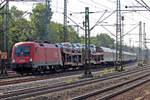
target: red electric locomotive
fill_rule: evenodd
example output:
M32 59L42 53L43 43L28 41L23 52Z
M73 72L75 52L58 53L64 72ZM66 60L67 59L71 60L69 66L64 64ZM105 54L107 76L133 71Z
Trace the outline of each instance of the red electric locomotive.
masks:
M72 52L73 49L69 48L61 48L54 44L45 43L29 42L21 42L15 44L12 51L12 63L13 67L12 68L17 72L22 74L25 73L37 72L54 71L61 71L70 69L83 68L85 56L84 50L81 52ZM92 53L91 54L91 58L90 56L91 62L90 60L91 64L101 64L99 63L103 62L103 55L102 51L97 51Z
M58 66L58 68L63 65L62 61L60 48L57 47L53 44L44 43L28 42L19 42L21 43L17 43L13 46L12 55L12 62L13 66L12 68L16 71L22 74L23 73L35 72L40 71L40 72L43 71L47 70L51 71L51 70L56 68L56 70Z

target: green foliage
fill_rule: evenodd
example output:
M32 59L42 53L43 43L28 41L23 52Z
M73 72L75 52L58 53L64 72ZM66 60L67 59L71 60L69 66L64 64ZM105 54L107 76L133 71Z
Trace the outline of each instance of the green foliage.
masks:
M30 19L28 20L24 18L23 19L24 13L24 12L19 10L15 7L14 6L10 9L9 14L10 12L9 21L9 42L10 50L12 50L12 47L15 43L29 39L34 41L35 40L40 41L44 41L45 23L45 18L46 6L42 4L40 4L33 9L31 14L30 15ZM51 21L51 29L52 43L56 43L63 42L64 39L63 26L64 25L54 22ZM98 46L103 46L113 48L114 46L114 39L113 39L109 36L106 34L100 34L95 37L91 37L91 44L94 44ZM80 43L84 44L84 37L79 37L77 33L72 26L68 26L67 29L67 41L73 43ZM0 15L0 29L4 29L6 35L6 31L4 27L5 26L4 22L6 21L6 15L2 21L2 15ZM0 31L0 50L2 50L2 39L3 41L2 35L2 31ZM50 40L49 36L51 35L47 34L48 40ZM49 28L49 25L46 26ZM47 32L49 30L48 28ZM3 20L3 25L2 23Z
M45 18L46 6L42 4L40 4L33 9L31 14L30 15L30 20L23 18L24 14L24 12L17 9L15 6L11 7L10 11L9 12L9 33L6 33L5 25L6 21L6 15L4 15L4 19L2 19L2 15L0 15L0 47L1 47L0 50L2 50L3 32L2 33L1 29L3 29L5 34L8 34L9 43L10 49L11 50L13 45L18 42L27 40L27 39L31 40L44 41L45 23ZM52 41L50 42L54 43L63 42L64 38L63 27L63 25L58 23L52 22L51 23L51 29ZM77 34L72 27L68 27L67 32L67 41L72 42L80 42L80 40ZM47 37L49 37L49 34L47 34ZM46 26L49 28L49 25ZM5 11L5 10L6 9L2 10ZM47 32L49 30L48 28ZM50 40L50 38L47 39ZM0 12L2 12L1 10ZM3 24L2 22L3 20Z
M0 47L1 47L0 49L3 50L3 45L2 41L4 40L3 38L3 34L4 34L9 37L5 37L8 39L6 40L10 39L8 40L10 41L7 41L10 47L9 46L10 50L11 53L12 47L15 43L16 43L20 41L24 41L28 38L30 34L29 35L30 31L30 22L28 21L24 18L23 19L24 12L19 10L15 7L14 6L10 9L9 14L9 33L6 29L6 14L3 14L3 15L4 16L2 20L2 14L0 16L0 25L1 25L0 29L4 31L2 32L1 30L0 34L1 38L0 39ZM1 11L4 12L5 12L5 8L4 10Z
M2 16L0 16L0 52L2 49L2 31L3 33L2 26ZM0 13L1 13L1 12L0 11Z
M94 43L95 44L99 46L102 46L112 48L114 48L114 42L115 40L108 35L106 34L100 34L99 36L98 34L94 40L93 39Z
M79 36L77 34L72 27L73 26L69 26L67 30L67 41L72 42L70 43L75 43L80 42Z
M115 43L114 45L115 40L108 35L106 34L102 34L98 35L96 37L92 37L90 38L91 40L91 44L93 44L97 46L101 46L110 48L114 48ZM79 39L81 39L81 43L84 44L84 37L83 36Z
M18 21L23 18L22 17L24 14L24 12L19 10L14 6L13 7L12 6L10 11L11 15L11 17L14 21Z
M44 21L45 17L46 6L44 5L37 5L39 6L35 6L37 7L33 9L32 12L33 12L30 17L31 19L31 27L33 28L32 31L32 35L31 33L32 40L43 41L44 39L44 34L45 24L45 19Z
M16 43L21 41L25 41L30 35L30 22L26 20L26 19L22 17L24 13L21 11L17 10L17 9L16 7L12 7L10 11L10 16L9 31L9 40L10 48L12 48L12 46Z
M33 27L32 34L32 40L44 41L42 40L44 40L45 24L45 18L46 6L41 4L42 5L39 5L31 11L33 12L31 16L31 26ZM63 42L64 39L63 26L62 24L54 23L56 22L51 22L51 31L52 41L51 41L52 43ZM78 37L76 33L72 27L68 27L67 32L67 41L74 42L76 41ZM47 36L49 41L50 41L50 35L48 32ZM49 28L49 24L47 27ZM48 28L47 32L49 30Z

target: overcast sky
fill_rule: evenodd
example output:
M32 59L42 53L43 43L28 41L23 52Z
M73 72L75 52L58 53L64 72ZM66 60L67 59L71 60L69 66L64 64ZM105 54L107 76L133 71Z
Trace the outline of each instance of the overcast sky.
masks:
M115 37L114 36L109 33L111 33L115 34L116 32L115 28L116 18L116 13L111 14L112 12L116 10L116 1L118 0L68 0L67 5L68 5L67 9L68 8L67 12L68 14L67 16L69 17L81 26L83 26L82 23L84 20L84 16L86 15L79 13L85 11L85 7L89 7L89 10L96 13L90 14L90 27L92 27L102 15L104 16L100 19L102 20L108 16L111 15L111 16L95 27L91 32L91 36L95 36L98 34L102 33L106 33L115 39ZM138 40L139 28L138 23L139 25L139 21L141 21L144 23L146 23L146 28L147 38L149 38L150 40L150 28L149 30L150 22L150 11L139 11L135 12L131 11L122 11L122 16L124 16L124 26L123 30L124 34L128 32L135 27L135 29L129 33L131 34L124 37L125 44L130 45L129 42L130 38L132 42L131 45L137 46L138 44ZM51 20L59 23L63 23L63 4L64 0L52 0L51 5L52 10L54 13ZM121 0L121 9L123 10L147 10L143 7L138 7L137 9L137 6L142 6L135 1L137 0L125 0ZM25 11L32 11L32 10L35 6L36 3L34 2L10 2L10 8L13 4L14 5L19 9ZM144 2L148 5L150 5L150 1L148 0L144 0ZM68 19L69 22L68 25L75 25L73 22ZM80 30L80 36L84 35L84 30L83 32L81 28ZM125 6L129 6L131 7L126 9ZM136 1L143 2L140 0L138 0ZM104 27L101 26L104 25ZM44 1L46 0L41 0Z

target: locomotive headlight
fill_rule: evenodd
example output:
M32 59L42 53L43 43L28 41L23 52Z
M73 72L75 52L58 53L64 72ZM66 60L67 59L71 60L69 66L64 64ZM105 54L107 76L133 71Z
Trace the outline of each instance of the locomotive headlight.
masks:
M29 61L32 62L32 58L29 58Z
M12 62L13 63L15 63L15 59L13 57Z

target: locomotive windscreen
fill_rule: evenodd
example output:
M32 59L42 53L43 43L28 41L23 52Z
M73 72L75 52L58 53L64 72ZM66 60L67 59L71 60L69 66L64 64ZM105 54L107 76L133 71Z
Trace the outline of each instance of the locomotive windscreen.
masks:
M30 56L30 46L17 46L15 49L15 57L21 57Z

